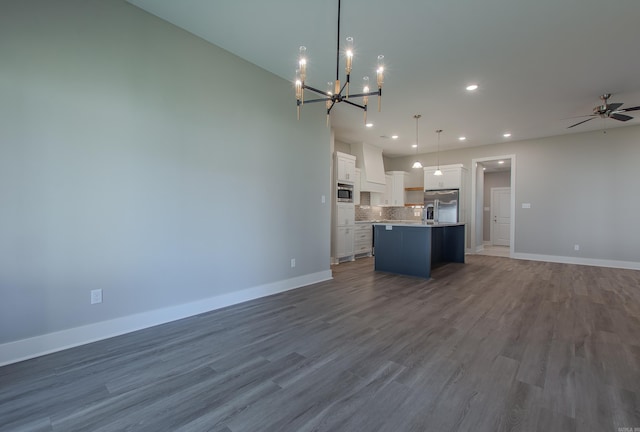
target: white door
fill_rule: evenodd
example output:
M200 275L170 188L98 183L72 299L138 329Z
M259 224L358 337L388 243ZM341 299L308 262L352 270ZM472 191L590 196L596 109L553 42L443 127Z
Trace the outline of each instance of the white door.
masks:
M491 188L491 228L490 232L492 245L509 246L510 244L510 219L511 197L511 188Z

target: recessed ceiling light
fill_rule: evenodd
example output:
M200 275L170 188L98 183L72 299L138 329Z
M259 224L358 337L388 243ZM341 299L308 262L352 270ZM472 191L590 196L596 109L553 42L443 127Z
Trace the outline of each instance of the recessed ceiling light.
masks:
M392 135L391 138L394 139L398 139L399 136L397 135Z
M478 89L478 85L476 84L471 84L466 87L467 92L468 91L474 91Z
M368 123L367 122L366 127L370 128L373 127L373 123Z
M483 167L483 171L486 170L486 167Z
M461 141L465 141L466 139L466 137L464 136L460 136L458 139Z
M418 145L416 144L412 144L412 148L417 148Z
M508 133L505 133L504 132L503 137L507 138L511 137L511 133L507 132Z
M506 162L504 160L500 160L499 162L498 160L498 164L503 164Z

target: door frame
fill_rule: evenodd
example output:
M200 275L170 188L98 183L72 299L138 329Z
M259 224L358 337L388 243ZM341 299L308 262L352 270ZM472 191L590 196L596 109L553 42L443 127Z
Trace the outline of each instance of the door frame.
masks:
M510 187L494 187L489 191L491 192L490 205L491 210L490 215L494 215L494 192L499 192L509 190L510 193ZM494 235L495 232L493 223L490 223L490 241L493 246L495 242ZM511 237L509 240L509 246L511 243ZM511 216L509 220L511 226Z
M513 258L515 252L516 240L515 234L516 218L515 206L516 206L515 194L516 188L516 154L508 154L506 155L499 155L472 159L471 169L472 169L471 181L472 185L471 192L471 250L474 254L482 248L482 242L478 243L476 240L478 236L478 229L482 235L483 223L483 209L478 209L478 202L483 203L477 196L483 196L484 191L478 191L479 184L477 180L478 172L481 172L484 179L484 174L483 170L478 171L478 163L499 160L505 160L509 159L511 161L510 180L511 193L510 228L510 257Z

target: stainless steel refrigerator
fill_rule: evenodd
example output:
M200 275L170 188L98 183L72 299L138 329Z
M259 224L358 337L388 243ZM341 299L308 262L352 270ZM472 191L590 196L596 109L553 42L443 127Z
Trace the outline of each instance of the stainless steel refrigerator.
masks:
M459 222L459 189L445 189L443 190L425 190L424 197L424 204L425 218L428 223L455 223Z

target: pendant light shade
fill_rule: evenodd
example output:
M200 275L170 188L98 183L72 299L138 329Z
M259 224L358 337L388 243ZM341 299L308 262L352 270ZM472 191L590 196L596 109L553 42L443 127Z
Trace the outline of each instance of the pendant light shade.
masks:
M434 173L435 176L442 176L443 174L439 166L439 149L440 139L440 135L442 131L443 130L439 129L435 131L438 135L437 148L437 168L435 172Z
M414 117L416 121L416 145L415 143L416 149L416 161L413 163L412 168L417 169L423 168L423 166L419 160L417 159L418 151L418 121L421 117L420 113L413 116Z

